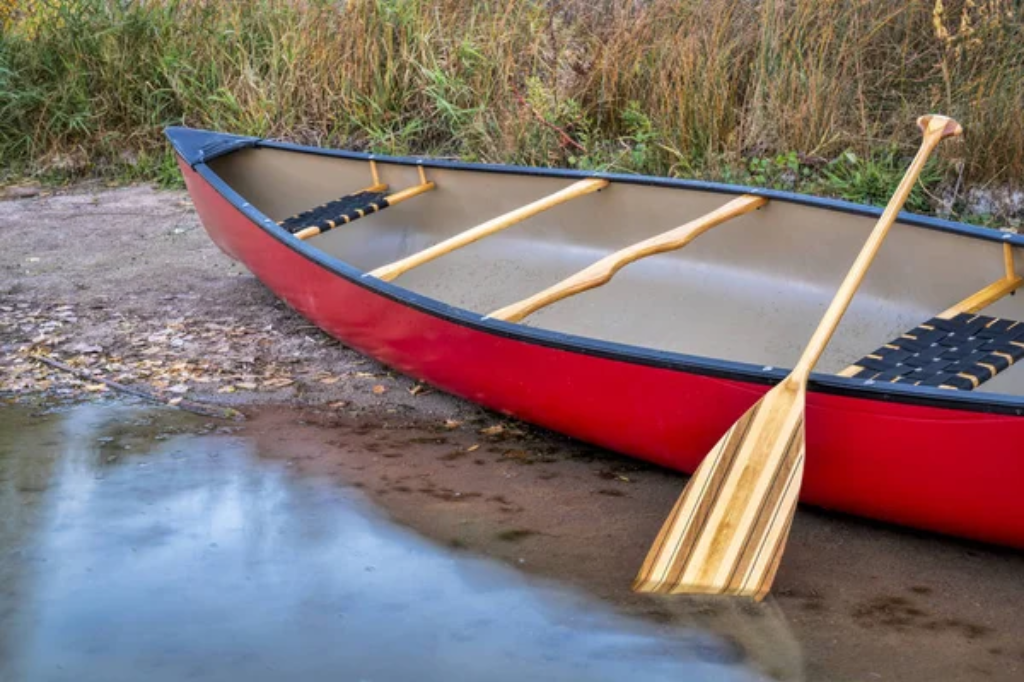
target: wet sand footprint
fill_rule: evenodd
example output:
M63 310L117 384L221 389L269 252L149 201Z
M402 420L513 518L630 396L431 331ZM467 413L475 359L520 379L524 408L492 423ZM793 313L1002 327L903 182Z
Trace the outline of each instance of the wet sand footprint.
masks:
M913 628L929 631L958 631L965 639L974 640L988 635L993 631L990 627L974 623L958 618L937 618L918 607L911 600L901 596L878 596L853 609L852 616L860 624L865 627L880 625L900 630L908 628Z
M524 528L515 528L499 532L495 537L500 541L512 543L520 542L530 537L542 534L537 531Z
M612 497L629 497L626 493L620 490L614 489L600 489L596 491L596 494Z

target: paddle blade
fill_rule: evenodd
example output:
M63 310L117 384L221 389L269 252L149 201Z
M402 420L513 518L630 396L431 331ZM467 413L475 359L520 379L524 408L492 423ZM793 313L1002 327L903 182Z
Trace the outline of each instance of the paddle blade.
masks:
M740 418L705 458L689 482L660 531L634 583L634 591L667 594L720 594L752 597L759 601L768 593L779 563L796 506L802 478L804 455L804 414L805 382L787 380L776 386Z

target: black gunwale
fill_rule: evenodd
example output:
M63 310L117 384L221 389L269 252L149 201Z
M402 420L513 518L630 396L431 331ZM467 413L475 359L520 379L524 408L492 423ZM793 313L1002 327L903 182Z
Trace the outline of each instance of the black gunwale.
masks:
M639 365L774 386L790 372L786 369L660 350L600 340L491 319L379 280L291 235L239 195L207 165L212 159L242 148L259 147L326 156L442 169L577 179L599 177L615 182L737 195L752 194L776 200L871 217L881 216L882 209L844 201L775 190L682 179L476 163L415 157L400 157L321 148L172 126L165 133L178 153L208 184L255 225L277 241L331 273L386 298L454 324L517 341ZM813 372L808 385L811 391L878 401L984 413L1024 416L1024 396L947 390L925 387L874 382ZM1024 236L915 214L901 212L897 220L903 224L1024 247ZM200 148L178 144L181 133L201 134L207 143Z

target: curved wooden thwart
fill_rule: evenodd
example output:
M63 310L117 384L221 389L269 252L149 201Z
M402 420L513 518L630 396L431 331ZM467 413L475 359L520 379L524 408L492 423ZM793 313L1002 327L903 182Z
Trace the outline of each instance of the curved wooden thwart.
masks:
M598 179L587 179L575 183L560 191L469 229L426 249L407 257L376 269L366 274L389 282L407 271L481 239L572 199L601 190L609 184L608 180Z
M712 212L671 230L620 250L600 260L562 281L530 297L490 313L487 317L516 323L540 309L565 298L605 284L621 269L629 263L650 256L682 248L704 233L722 223L750 212L766 204L768 199L751 195L743 195Z
M943 116L925 116L917 121L925 135L917 155L847 274L792 372L751 407L727 432L694 473L659 532L634 582L634 589L641 592L724 594L762 599L770 589L784 550L801 486L805 452L804 421L808 377L836 329L933 149L943 138L962 133L959 124Z

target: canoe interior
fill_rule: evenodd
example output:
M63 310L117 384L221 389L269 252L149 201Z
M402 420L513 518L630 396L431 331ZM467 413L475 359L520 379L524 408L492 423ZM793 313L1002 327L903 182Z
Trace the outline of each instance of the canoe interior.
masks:
M773 199L765 208L714 228L683 249L641 260L626 267L608 284L557 303L528 317L523 324L597 339L663 350L777 367L792 367L875 222L873 218ZM393 284L482 315L539 292L614 251L683 224L730 201L730 194L615 182L601 192L578 198L400 276ZM1002 277L1005 271L1002 243L896 223L816 370L832 374ZM574 180L549 176L428 168L427 175L437 189L308 240L310 244L365 272L401 259L466 229L568 186ZM276 221L373 184L367 161L267 148L240 150L211 161L210 168L251 204ZM976 391L1024 396L1024 369L1013 365ZM378 161L379 178L395 191L420 183L416 167ZM1009 295L982 311L986 315L1024 321L1024 298ZM1024 252L1016 248L1017 272L1024 271Z

